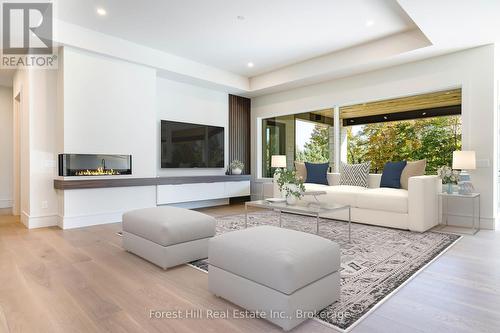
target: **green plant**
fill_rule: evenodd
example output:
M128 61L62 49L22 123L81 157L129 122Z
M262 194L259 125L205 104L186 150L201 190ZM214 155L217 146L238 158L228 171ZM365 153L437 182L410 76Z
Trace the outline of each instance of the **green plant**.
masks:
M302 179L298 178L295 171L283 169L279 169L276 171L277 179L277 183L279 188L282 193L285 193L285 197L293 196L297 198L301 197L305 191L305 187Z
M305 145L304 150L300 150L297 146L296 161L300 161L316 163L323 163L329 161L329 127L322 124L316 124L309 140Z
M239 169L243 170L244 166L244 163L238 160L233 160L230 164L230 168L233 169Z

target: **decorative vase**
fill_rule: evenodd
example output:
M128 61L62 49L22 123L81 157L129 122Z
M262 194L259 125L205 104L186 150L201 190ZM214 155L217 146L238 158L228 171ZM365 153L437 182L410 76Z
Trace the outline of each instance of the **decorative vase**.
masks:
M288 205L295 205L297 203L297 199L294 195L290 195L286 197L286 201Z
M242 169L237 168L233 168L232 170L231 168L231 173L234 175L240 175L242 173Z
M446 193L451 194L453 193L453 185L452 183L448 183L446 187Z

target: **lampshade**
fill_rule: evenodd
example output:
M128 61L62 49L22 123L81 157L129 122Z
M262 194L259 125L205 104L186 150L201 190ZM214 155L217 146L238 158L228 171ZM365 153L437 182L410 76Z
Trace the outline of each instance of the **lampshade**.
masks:
M454 151L453 154L453 159L452 168L454 169L467 170L471 170L476 169L476 156L475 151Z
M271 158L271 167L276 168L284 168L287 166L286 161L286 155L272 155Z

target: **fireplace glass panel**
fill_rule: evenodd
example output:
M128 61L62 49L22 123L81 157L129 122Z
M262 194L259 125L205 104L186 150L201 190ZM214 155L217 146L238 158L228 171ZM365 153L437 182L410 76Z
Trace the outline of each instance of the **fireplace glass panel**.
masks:
M123 175L127 175L132 174L132 155L126 155L94 154L59 154L59 176L100 176Z

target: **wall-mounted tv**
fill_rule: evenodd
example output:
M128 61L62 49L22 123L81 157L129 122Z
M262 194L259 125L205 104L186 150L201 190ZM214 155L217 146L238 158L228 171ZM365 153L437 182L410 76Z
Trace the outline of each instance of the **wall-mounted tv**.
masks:
M161 123L161 168L224 168L224 128L222 127L204 125L162 120Z

